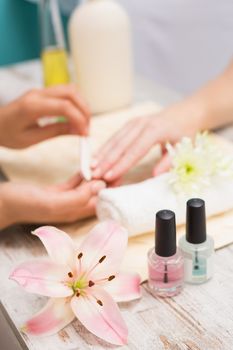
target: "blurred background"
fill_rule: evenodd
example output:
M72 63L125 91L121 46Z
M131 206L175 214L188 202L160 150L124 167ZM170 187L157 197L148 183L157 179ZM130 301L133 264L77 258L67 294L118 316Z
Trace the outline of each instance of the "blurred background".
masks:
M0 37L0 66L11 64L31 59L38 58L40 54L40 41L38 17L37 1L17 0L0 0L0 33L2 34ZM62 13L62 20L67 39L67 25L69 16L72 10L77 4L79 0L65 0L60 2Z
M159 84L185 94L189 93L221 72L231 59L233 54L233 0L118 0L126 9L130 17L133 31L134 57L136 72L155 81ZM0 65L2 66L40 57L40 41L39 36L37 6L36 1L16 0L0 0ZM67 24L70 13L79 1L75 0L61 0L60 3L65 34L67 31Z

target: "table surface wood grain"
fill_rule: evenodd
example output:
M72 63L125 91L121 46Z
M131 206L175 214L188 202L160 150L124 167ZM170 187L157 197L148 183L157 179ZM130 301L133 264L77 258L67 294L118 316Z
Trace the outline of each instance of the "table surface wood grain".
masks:
M199 286L186 285L181 294L173 298L154 298L148 290L146 283L142 285L142 291L143 297L138 301L120 305L125 320L129 329L129 342L121 349L142 350L152 349L161 350L233 350L233 244L217 251L215 257L215 277L207 283ZM25 349L36 350L115 349L116 347L105 343L89 333L77 320L53 337L33 338L20 334L19 329L23 322L41 308L46 299L38 296L27 294L12 282L8 280L9 273L15 264L29 257L39 257L43 249L39 241L29 234L31 227L27 226L10 227L0 233L0 298L1 302L0 323L1 350L12 350ZM0 70L0 104L5 103L31 87L40 85L40 71L38 62L32 62ZM168 104L177 99L178 95L157 87L150 83L139 79L137 88L136 99L153 98L163 104ZM233 140L233 132L231 127L218 132Z

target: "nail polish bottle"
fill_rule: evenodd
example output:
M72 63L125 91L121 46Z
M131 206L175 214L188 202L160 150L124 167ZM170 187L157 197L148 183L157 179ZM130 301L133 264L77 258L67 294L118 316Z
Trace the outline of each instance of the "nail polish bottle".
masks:
M186 221L186 235L182 237L179 242L179 246L181 251L184 258L185 266L185 282L196 284L204 283L205 282L212 277L213 273L214 242L213 239L206 234L206 227L205 204L204 200L197 198L193 198L195 199L191 199L187 202Z
M183 286L183 277L184 273L183 258L176 246L176 232L175 213L169 210L162 210L156 213L156 228L155 247L149 250L148 255L148 271L149 275L148 286L154 295L164 297L170 297L179 293Z

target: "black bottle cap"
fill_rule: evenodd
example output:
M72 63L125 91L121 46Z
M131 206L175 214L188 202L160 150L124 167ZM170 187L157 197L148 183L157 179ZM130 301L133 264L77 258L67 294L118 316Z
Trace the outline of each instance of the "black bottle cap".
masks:
M186 217L186 239L189 243L198 244L202 243L206 241L206 221L205 208L205 204L204 200L198 198L195 198L188 200L187 204Z
M162 210L156 213L156 228L155 249L155 253L160 256L164 257L168 257L174 255L176 252L176 230L175 213L169 210Z

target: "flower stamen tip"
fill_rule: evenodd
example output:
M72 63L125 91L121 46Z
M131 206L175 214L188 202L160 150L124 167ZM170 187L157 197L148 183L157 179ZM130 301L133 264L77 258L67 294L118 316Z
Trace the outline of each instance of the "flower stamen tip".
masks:
M76 257L80 260L83 256L83 253L79 253L80 254Z
M108 281L113 281L111 280L115 279L115 275L112 275L108 277Z
M97 300L97 303L101 306L103 306L103 304L101 300Z
M102 256L99 261L99 263L102 263L106 258L106 256Z
M73 273L71 272L69 272L68 275L71 279L73 277Z
M80 292L77 292L76 295L76 297L79 297L80 296Z
M88 284L90 288L91 287L95 285L95 283L94 282L90 280Z

